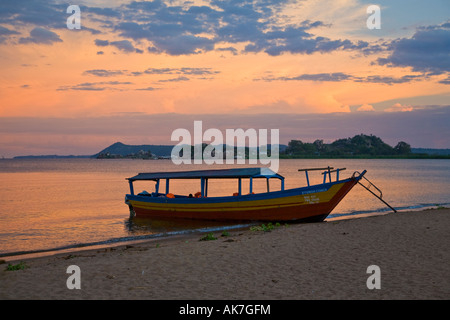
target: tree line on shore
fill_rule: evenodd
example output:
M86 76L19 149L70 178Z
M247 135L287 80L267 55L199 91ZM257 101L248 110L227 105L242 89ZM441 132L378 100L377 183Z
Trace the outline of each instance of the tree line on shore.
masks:
M381 138L371 135L360 134L350 138L338 139L331 143L326 143L322 140L318 139L311 143L298 140L292 140L286 145L279 145L279 154L280 158L325 158L329 157L334 158L358 158L381 157L420 157L420 155L412 153L410 145L403 141L398 142L396 146L393 147L383 142ZM168 158L169 156L159 157L152 153L149 146L145 146L146 148L128 154L112 153L106 150L96 155L96 158L103 159L119 158L146 159ZM254 158L259 155L259 150L254 148L245 147L245 158L253 157ZM227 145L222 145L224 158L227 154ZM267 155L271 157L271 146L269 145L267 149ZM194 157L194 146L190 146L191 156ZM202 152L209 145L203 142L202 147ZM117 142L114 146L116 146L130 147ZM238 155L236 145L234 148L234 154ZM218 151L220 146L215 146Z
M364 156L368 157L387 156L406 156L411 155L411 146L407 143L403 141L398 142L394 148L382 141L382 139L373 135L367 135L361 134L350 138L339 139L329 144L324 143L323 140L316 140L312 143L305 143L299 140L291 140L283 154L286 156L297 157L303 156L316 157L359 157Z

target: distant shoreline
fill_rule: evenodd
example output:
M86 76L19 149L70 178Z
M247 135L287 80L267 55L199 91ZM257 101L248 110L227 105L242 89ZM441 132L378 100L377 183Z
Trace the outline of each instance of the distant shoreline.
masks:
M352 138L340 139L330 144L323 143L323 140L317 140L313 143L304 143L299 140L291 140L288 145L278 144L278 154L280 159L450 159L450 149L418 148L411 148L409 144L400 141L394 148L383 142L380 138L374 136L360 135ZM143 159L148 160L171 159L172 152L175 145L130 145L119 142L117 142L97 153L90 155L59 155L55 154L39 155L27 155L15 156L11 159L126 159ZM245 147L245 159L254 158L258 159L259 152L259 148ZM213 148L223 149L223 154L228 153L229 146L225 145L217 145ZM194 146L191 145L191 156L194 152ZM202 151L208 144L202 143ZM272 149L272 145L268 145L268 152ZM235 146L234 148L234 155L238 154Z
M450 155L428 154L413 153L408 155L380 155L376 156L366 155L353 155L355 156L347 155L339 155L333 156L329 155L325 156L311 155L300 156L279 154L279 159L450 159ZM28 156L16 156L12 158L1 158L0 160L5 160L42 159L90 159L107 160L112 159L117 160L138 159L142 158L130 158L126 157L120 158L98 158L94 156L82 156L84 155L77 156L71 155L67 156L51 155L30 155ZM170 160L170 158L146 159L144 160Z
M9 159L65 159L84 158L93 158L93 156L91 155L29 155L25 156L16 156L12 158L8 158ZM3 158L6 159L8 159L7 158Z
M450 155L425 154L419 154L414 153L407 155L379 155L375 156L369 155L355 155L353 156L349 155L347 156L343 155L329 156L331 155L323 156L315 156L311 155L307 156L294 156L280 155L280 159L450 159Z

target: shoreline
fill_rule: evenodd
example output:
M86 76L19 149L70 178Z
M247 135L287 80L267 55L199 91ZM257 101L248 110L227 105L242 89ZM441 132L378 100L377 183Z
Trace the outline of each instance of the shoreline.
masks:
M246 224L240 224L218 227L208 227L190 230L169 232L157 234L151 234L134 237L128 237L106 240L93 243L83 243L55 248L44 249L40 249L29 251L15 252L0 254L0 261L10 262L57 255L59 254L79 252L93 250L104 249L149 242L174 238L180 238L187 237L190 235L200 235L205 233L214 232L236 230L245 230L256 223L248 223Z
M7 263L0 264L0 299L57 299L110 300L147 299L151 300L242 299L300 300L309 299L450 299L450 251L447 246L450 241L450 208L385 214L363 218L335 220L324 223L298 224L278 227L269 232L244 230L232 230L226 238L215 232L217 240L199 241L200 234L191 234L181 237L172 237L99 249L92 248L72 253L59 253L51 256L23 259L26 269L6 272ZM366 268L372 265L380 266L381 273L381 290L369 290L366 285L369 275ZM69 290L66 285L69 275L66 269L72 265L79 266L81 271L81 290Z
M15 252L0 254L0 262L3 261L6 263L15 262L21 260L25 260L44 257L48 257L60 254L81 252L86 251L112 248L129 245L133 245L142 243L159 241L167 239L188 237L190 235L200 235L212 232L218 232L234 230L248 230L251 225L258 225L258 223L251 223L227 226L219 227L215 230L203 230L209 227L180 232L170 232L162 234L152 234L140 236L139 238L127 240L129 237L105 240L94 243L82 243L73 245L69 245L56 248L40 249L21 252ZM363 213L337 215L333 217L328 218L323 222L329 222L353 219L367 218L391 213L392 211L388 210ZM404 210L399 210L398 213L407 212L412 212L432 210L441 208L450 209L449 207L435 206L424 208L411 208ZM302 224L293 222L292 225ZM263 224L264 222L259 223L259 225Z
M155 242L155 241L178 237L179 238L187 237L191 234L199 236L211 232L216 232L234 230L248 230L253 225L258 225L258 223L253 223L241 224L233 226L228 226L213 228L214 230L208 230L204 231L201 229L209 229L207 228L201 228L178 233L171 234L171 232L162 234L153 234L145 235L135 239L127 240L130 237L125 237L123 241L121 238L101 241L91 244L91 243L70 245L56 248L40 249L27 251L15 252L0 254L0 261L8 262L12 262L50 256L67 253L71 253L83 251L119 247L117 246L131 245L148 242ZM356 219L387 214L391 211L380 211L378 212L352 214L345 214L334 217L328 218L323 222L328 222L351 219ZM411 212L416 210L407 210ZM265 222L261 222L259 225L263 224ZM293 224L300 224L294 222Z

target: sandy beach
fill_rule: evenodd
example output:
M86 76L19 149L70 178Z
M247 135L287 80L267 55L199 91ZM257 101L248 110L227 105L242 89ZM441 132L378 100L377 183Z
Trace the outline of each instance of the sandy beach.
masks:
M450 299L450 209L435 209L415 212L391 213L379 216L332 221L326 223L282 225L269 232L245 230L241 231L230 231L228 236L222 236L220 232L214 233L218 240L198 241L203 236L198 234L177 238L159 239L142 243L101 249L80 251L24 260L8 261L0 264L0 299L155 299L176 300L181 299L204 300L208 299L231 300L251 299L292 300L315 299ZM68 289L66 282L71 275L66 271L71 264L80 267L80 289ZM374 265L380 269L377 280L380 288L368 289L368 278L377 274L368 271L368 267ZM8 264L16 265L22 261L25 268L21 270L6 271Z

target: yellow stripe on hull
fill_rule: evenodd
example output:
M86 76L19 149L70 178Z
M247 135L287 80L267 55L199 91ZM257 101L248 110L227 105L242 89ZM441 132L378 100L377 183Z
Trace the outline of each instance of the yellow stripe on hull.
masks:
M325 203L330 201L342 187L344 184L334 184L326 191L307 194L276 198L272 199L224 202L212 203L182 203L180 204L167 202L161 203L148 202L129 200L130 204L135 208L152 211L182 211L189 212L240 211L244 210L248 211L253 210L262 210L276 208L285 208L302 205L307 205Z

